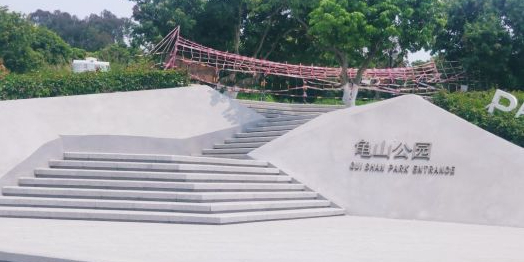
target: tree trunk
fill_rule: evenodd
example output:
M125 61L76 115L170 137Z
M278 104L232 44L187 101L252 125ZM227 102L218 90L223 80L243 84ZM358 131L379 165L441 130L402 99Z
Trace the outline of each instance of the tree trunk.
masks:
M235 27L234 44L234 52L237 54L239 54L239 50L241 33L242 24L243 10L243 3L241 0L238 7L237 21Z
M355 93L354 85L350 83L348 72L348 67L349 67L347 58L346 54L342 51L332 47L332 51L336 54L335 55L341 66L341 71L340 75L341 85L343 91L343 95L342 99L344 103L347 107L351 107L355 105L356 97L358 92L358 88Z
M349 89L348 87L349 96L348 94L348 103L345 102L346 106L351 107L356 106L356 101L360 87L360 86L364 72L365 72L372 60L375 56L378 49L378 42L370 51L365 59L359 68L355 77L351 80L351 84Z
M242 24L243 10L243 2L239 0L237 21L236 24L234 28L235 32L234 33L233 46L234 52L235 54L239 54L239 50L241 33ZM237 73L233 72L229 75L228 80L229 82L234 83L236 82L236 74Z
M278 8L272 12L269 16L267 22L267 24L265 28L261 38L256 49L256 50L253 55L253 58L257 58L259 55L261 51L270 30L272 26L273 22L273 18L280 10L280 8Z

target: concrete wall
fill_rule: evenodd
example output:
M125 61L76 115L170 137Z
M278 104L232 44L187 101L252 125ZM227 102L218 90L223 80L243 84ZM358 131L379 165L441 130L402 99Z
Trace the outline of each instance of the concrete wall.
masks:
M6 174L27 172L34 165L38 165L50 157L60 156L63 150L102 150L116 152L191 154L198 154L203 147L222 140L246 126L264 117L206 86L193 85L189 87L168 89L77 96L7 101L0 101L0 149L3 153L0 159L0 178Z
M319 117L254 151L248 154L256 159L266 160L347 210L347 214L395 218L460 222L524 227L524 149L485 131L451 114L416 96L405 96L370 105L336 111ZM356 144L362 140L379 144L383 141L387 144L406 143L411 147L417 142L431 142L430 159L408 159L394 159L392 154L389 159L377 157L363 158L356 154ZM412 174L414 165L421 166L455 166L455 174ZM349 170L351 163L385 165L386 171ZM389 171L389 166L409 166L408 173Z

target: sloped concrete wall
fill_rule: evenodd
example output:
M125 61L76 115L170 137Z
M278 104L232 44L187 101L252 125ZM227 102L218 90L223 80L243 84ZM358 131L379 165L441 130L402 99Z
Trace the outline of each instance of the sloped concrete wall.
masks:
M524 149L483 130L439 108L417 96L405 96L370 105L336 111L319 117L254 151L248 154L256 159L266 160L347 210L348 214L394 218L460 222L524 227ZM386 151L392 145L389 158L377 156L364 156L357 148L362 141L370 143L369 153L380 155L382 142ZM414 145L418 143L431 143L427 158L414 158ZM406 158L396 157L400 150L394 150L399 143L407 145L411 150ZM430 172L430 167L437 171Z
M131 92L6 101L0 101L0 150L3 154L0 158L0 177L10 172L22 172L31 164L40 163L46 157L59 155L63 149L65 141L70 150L78 149L107 150L141 152L150 152L180 154L199 154L198 146L211 144L226 138L243 127L264 118L262 116L206 86L194 85L189 87ZM13 169L22 162L27 162L26 168ZM37 155L32 154L38 150ZM110 135L114 139L108 139Z

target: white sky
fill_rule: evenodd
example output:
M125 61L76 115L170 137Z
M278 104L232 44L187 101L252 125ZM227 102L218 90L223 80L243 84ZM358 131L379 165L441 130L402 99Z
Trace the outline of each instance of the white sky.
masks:
M28 14L37 10L40 9L47 11L61 10L61 11L76 15L80 18L83 18L93 13L98 14L102 12L105 9L110 11L119 17L131 17L132 13L133 2L126 0L0 0L0 6L8 6L10 10Z
M417 52L408 54L408 60L410 63L415 61L418 60L426 61L430 59L431 57L430 52L428 51L422 50Z

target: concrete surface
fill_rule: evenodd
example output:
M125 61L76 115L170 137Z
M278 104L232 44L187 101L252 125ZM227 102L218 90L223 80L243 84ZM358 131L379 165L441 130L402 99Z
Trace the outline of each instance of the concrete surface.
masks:
M239 138L234 140L228 139L224 140L224 143L215 143L212 148L203 149L202 154L206 156L242 159L250 159L246 154L263 145L277 136L282 135L313 118L321 114L335 110L340 109L340 106L332 106L301 104L293 104L270 102L266 102L242 100L235 100L238 102L252 109L265 116L265 119L256 123L256 126L245 128L242 133L237 133L232 137ZM298 116L289 114L299 114ZM258 143L253 143L255 141Z
M166 223L220 224L254 222L256 221L344 215L344 210L334 206L307 188L263 161L209 158L205 157L162 155L101 153L91 152L64 152L64 160L49 160L50 168L36 169L34 176L19 177L14 186L1 186L0 207L0 217L7 217L49 219L61 219ZM184 177L194 179L200 177L198 181L181 181ZM276 176L287 177L287 182L275 178ZM256 180L267 180L265 176L270 176L272 181L261 182ZM260 177L255 180L251 178L246 180L243 176ZM223 175L233 176L224 181ZM231 179L241 179L245 181L235 181Z
M188 87L142 91L62 97L4 101L0 101L0 148L2 152L10 152L0 157L0 176L26 174L36 166L43 164L51 157L58 156L65 150L74 151L93 151L141 153L197 154L205 146L209 146L228 137L241 130L243 126L261 120L262 116L206 86L195 85ZM14 181L14 177L1 179L0 184L8 184Z
M103 262L142 262L146 261L165 262L181 261L188 262L224 262L269 262L317 262L321 261L338 262L356 261L361 262L491 262L495 261L514 262L524 262L524 229L447 223L385 219L377 218L342 216L338 217L280 221L219 226L74 221L0 218L0 261L5 259L6 253L11 253L11 261L20 262L12 253L22 253L28 256L57 258L76 261Z
M346 209L348 214L379 217L472 223L524 227L524 149L481 129L413 94L369 105L340 110L322 115L257 149L248 154L256 159L267 161L336 204ZM430 159L412 159L411 152L408 159L381 158L377 157L364 158L356 154L356 146L361 140L380 145L382 141L390 145L403 142L413 148L416 142L431 142ZM411 174L414 166L449 166L455 168L454 175ZM383 165L387 168L384 172L367 172L349 169L352 163ZM408 174L387 171L389 166L410 166Z

